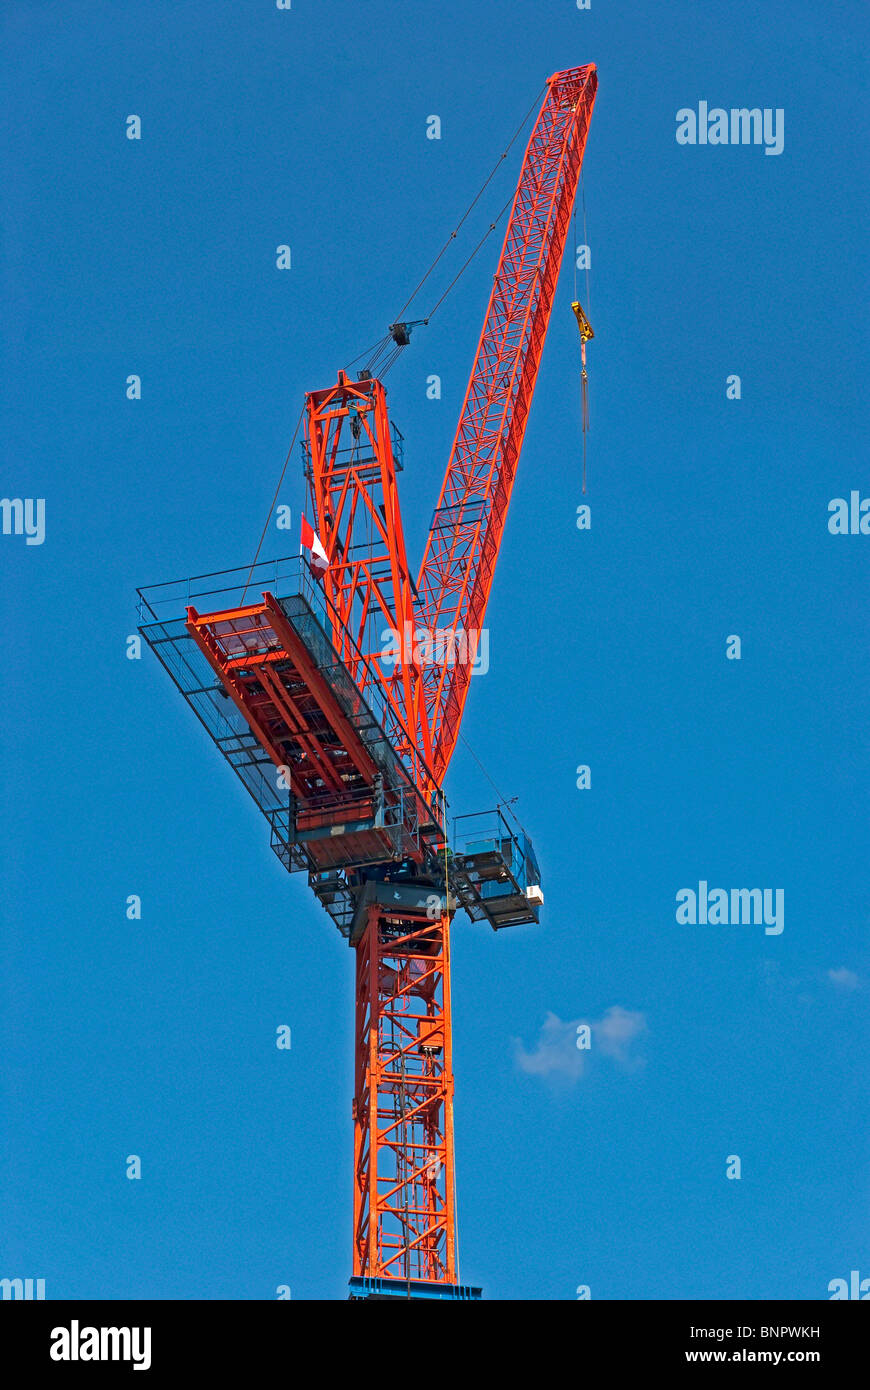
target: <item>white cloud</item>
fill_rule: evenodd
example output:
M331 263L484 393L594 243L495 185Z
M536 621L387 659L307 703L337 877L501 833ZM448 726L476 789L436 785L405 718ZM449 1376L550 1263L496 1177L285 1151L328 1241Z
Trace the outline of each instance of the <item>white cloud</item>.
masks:
M829 969L827 972L827 977L836 987L846 991L853 991L859 988L861 982L859 976L854 972L844 967L836 969Z
M631 1012L617 1005L608 1009L599 1020L580 1019L564 1021L552 1012L547 1012L536 1046L528 1052L518 1039L515 1043L516 1061L521 1070L528 1074L575 1082L583 1076L590 1062L598 1056L610 1058L622 1069L633 1069L643 1062L631 1053L632 1044L647 1028L645 1016L639 1012ZM588 1050L578 1048L578 1027L586 1023L591 1031L591 1046Z
M642 1013L624 1010L621 1006L614 1006L607 1010L602 1019L592 1025L594 1043L603 1054L612 1057L624 1066L636 1065L638 1060L630 1054L631 1043L646 1030L646 1019Z

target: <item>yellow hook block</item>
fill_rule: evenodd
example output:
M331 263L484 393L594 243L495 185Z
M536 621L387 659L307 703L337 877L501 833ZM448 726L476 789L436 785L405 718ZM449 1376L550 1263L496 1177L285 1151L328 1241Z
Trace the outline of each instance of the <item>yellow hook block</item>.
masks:
M579 302L573 302L571 306L576 316L580 332L581 338L584 343L594 337L594 333L590 323Z

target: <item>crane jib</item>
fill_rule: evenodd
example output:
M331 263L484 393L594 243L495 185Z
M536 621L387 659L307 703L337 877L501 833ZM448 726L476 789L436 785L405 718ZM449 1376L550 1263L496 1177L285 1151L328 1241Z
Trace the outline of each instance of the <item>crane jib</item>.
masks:
M565 247L597 85L596 68L589 65L555 74L548 82L546 95L527 146L490 299L455 438L417 583L421 601L420 620L433 631L481 630ZM437 776L443 776L456 743L471 673L468 664L428 669L423 675L423 692L432 762Z

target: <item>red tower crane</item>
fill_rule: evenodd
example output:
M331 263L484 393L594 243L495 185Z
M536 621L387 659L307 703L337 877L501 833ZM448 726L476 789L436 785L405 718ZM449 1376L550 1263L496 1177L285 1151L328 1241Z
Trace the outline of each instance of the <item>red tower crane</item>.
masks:
M449 847L443 783L457 740L560 270L597 86L596 68L589 65L553 74L528 143L463 408L416 584L408 569L396 477L402 466L402 439L388 415L384 385L367 370L306 396L303 453L311 509L325 558L318 570L291 559L251 567L260 600L243 603L249 584L235 571L140 590L141 631L270 821L272 846L289 871L300 870L356 954L352 1297L476 1298L481 1291L459 1283L455 1231L449 924L458 908L495 928L537 920L543 899L535 854L525 834L510 826L499 809L470 818ZM394 324L393 341L407 342L407 325Z

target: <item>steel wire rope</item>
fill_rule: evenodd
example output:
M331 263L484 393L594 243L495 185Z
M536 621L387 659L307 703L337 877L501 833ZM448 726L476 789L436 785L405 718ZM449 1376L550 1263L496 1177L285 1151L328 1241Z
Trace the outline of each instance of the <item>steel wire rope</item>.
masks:
M547 88L545 83L535 97L504 150L501 154L484 182L426 271L400 309L393 322L398 323L429 278L500 168ZM513 199L513 194L459 271L423 322L427 325L435 311L447 296L488 237ZM389 333L370 348L356 357L346 366L351 367L376 349L374 358L367 365L367 370L372 370L374 363L378 361L391 335ZM391 354L379 373L382 378L397 359L404 345L397 345L397 350Z
M303 403L284 463L257 547L254 558L251 564L241 597L240 606L244 604L245 598L272 515L296 440L304 413L305 407Z
M508 145L499 157L485 181L428 269L400 310L394 321L399 321L444 254L451 241L455 239L458 232L490 183L518 137L546 88L546 83L538 93L513 135Z

